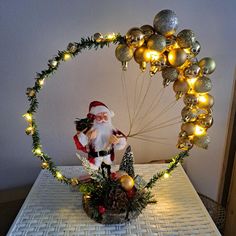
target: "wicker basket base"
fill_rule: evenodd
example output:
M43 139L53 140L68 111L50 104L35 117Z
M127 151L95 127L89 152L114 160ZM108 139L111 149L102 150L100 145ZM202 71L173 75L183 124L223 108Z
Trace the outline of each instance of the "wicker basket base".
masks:
M127 216L127 212L119 213L115 213L114 211L110 210L106 210L105 213L102 214L98 217L94 217L93 212L94 212L90 205L89 204L89 200L85 200L85 198L83 198L83 206L84 210L89 217L95 221L102 224L121 224L129 222L129 221L134 219L137 218L140 213L141 212L135 211L129 212L128 217Z

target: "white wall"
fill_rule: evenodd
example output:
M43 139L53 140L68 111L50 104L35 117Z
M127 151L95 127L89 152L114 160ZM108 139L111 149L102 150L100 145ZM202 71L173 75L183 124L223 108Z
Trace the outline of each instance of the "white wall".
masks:
M1 119L0 126L1 130L0 139L0 189L4 189L27 184L34 181L40 170L40 163L31 154L31 139L24 134L25 122L21 116L28 107L25 91L26 87L32 86L35 73L40 71L46 67L47 60L59 50L64 49L70 41L79 41L81 37L92 35L96 32L120 32L124 35L130 27L146 24L152 24L154 15L162 9L173 9L179 17L179 29L189 28L194 31L202 45L202 49L199 57L211 56L216 60L217 68L212 77L214 87L212 93L215 97L214 115L215 119L214 125L209 132L212 140L210 147L207 151L195 148L191 153L191 157L186 163L186 169L196 189L212 198L216 199L221 172L228 118L235 61L235 25L236 19L234 10L236 6L236 1L205 0L191 1L187 0L175 1L164 0L160 1L125 1L93 0L81 1L43 0L39 1L33 0L12 1L2 0L0 4L0 48L1 53L0 68L1 73L0 82ZM73 118L86 116L89 102L94 99L99 99L107 103L115 112L114 124L123 130L127 131L127 111L122 98L120 65L116 60L114 54L115 47L96 52L88 51L62 66L52 80L46 82L46 86L40 94L40 107L37 117L44 149L53 157L57 164L63 165L80 164L75 156L75 150L72 138L74 131ZM174 126L164 131L160 130L156 136L167 136L169 145L161 145L151 144L130 140L136 156L136 162L140 163L156 159L168 158L177 153L175 146L176 137L180 126ZM135 64L130 65L127 80L134 80L138 70ZM179 112L183 104L179 103L175 109L167 115L165 119L171 118ZM161 82L156 79L152 82L152 94L161 86ZM166 89L166 101L173 99L174 95L171 88ZM117 162L121 159L118 155Z

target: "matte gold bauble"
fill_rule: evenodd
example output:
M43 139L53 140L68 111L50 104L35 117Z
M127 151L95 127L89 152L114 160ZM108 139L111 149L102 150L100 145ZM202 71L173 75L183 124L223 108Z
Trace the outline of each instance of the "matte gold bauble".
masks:
M185 51L184 50L179 48L174 48L176 49L172 49L168 54L168 60L171 65L175 67L179 67L184 64L187 59L187 55Z
M209 74L213 73L216 67L216 65L215 61L211 58L210 57L206 57L202 59L201 59L198 64L199 65L201 69L203 74Z
M147 42L147 47L152 50L154 50L158 52L163 52L166 46L166 38L164 36L160 35L154 35L150 36Z
M212 96L209 94L202 94L204 95L200 95L198 98L198 107L201 108L211 108L214 104L214 100L213 96Z
M201 49L201 46L199 42L197 41L195 41L192 45L192 46L190 50L191 54L195 55L194 56L198 55Z
M164 36L169 36L174 34L178 27L178 20L176 14L172 11L167 9L161 11L155 16L153 24L155 30L159 33Z
M205 149L207 149L210 142L210 139L208 135L206 133L205 135L199 136L194 136L193 140L191 142L197 146L198 147Z
M186 132L188 136L190 136L194 134L195 128L195 124L192 122L186 122L188 123L183 123L181 126L181 130Z
M200 68L197 64L193 64L191 65L187 68L184 70L184 73L185 77L190 78L190 79L198 77L198 76L200 72Z
M183 150L183 151L187 151L191 149L193 146L193 145L189 139L184 137L180 137L182 138L179 138L177 145L177 148Z
M48 162L42 162L41 164L41 168L44 169L48 169L49 165Z
M191 122L196 121L196 120L198 116L198 109L196 108L191 108L187 106L183 108L181 112L182 118L183 121L186 122Z
M150 25L144 25L139 28L142 30L142 31L144 35L145 40L147 40L150 36L154 34L154 28Z
M196 95L192 94L186 94L184 97L184 103L185 105L190 107L195 106L198 104L198 97Z
M178 33L176 41L177 41L178 45L182 48L188 48L192 47L192 46L195 41L196 40L195 35L192 30L186 29L182 30L182 31Z
M132 189L134 185L134 181L132 177L128 175L123 175L119 180L121 185L124 190L128 191Z
M133 56L133 50L125 44L121 44L119 45L118 45L115 51L116 58L120 61L123 62L127 62L131 60Z
M126 36L126 43L130 46L137 48L135 47L141 47L143 45L144 41L144 35L141 29L136 27L135 27L133 28L132 28L127 32L125 38Z
M203 117L199 117L197 121L197 124L204 128L208 129L209 128L213 125L213 117L211 115L207 115Z
M199 78L198 78L194 84L194 88L195 92L200 93L204 93L208 92L212 89L212 85L211 80L207 77L203 76Z
M173 85L173 90L175 91L176 95L176 99L178 99L184 95L184 94L188 92L189 88L189 86L187 82L183 80L175 80L174 84Z

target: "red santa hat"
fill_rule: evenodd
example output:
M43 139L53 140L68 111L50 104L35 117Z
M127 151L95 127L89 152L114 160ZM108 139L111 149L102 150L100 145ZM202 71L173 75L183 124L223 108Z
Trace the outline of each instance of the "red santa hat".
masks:
M114 116L114 112L109 109L105 104L99 101L94 101L90 103L89 108L89 114L96 115L99 113L104 112L108 113L112 118Z

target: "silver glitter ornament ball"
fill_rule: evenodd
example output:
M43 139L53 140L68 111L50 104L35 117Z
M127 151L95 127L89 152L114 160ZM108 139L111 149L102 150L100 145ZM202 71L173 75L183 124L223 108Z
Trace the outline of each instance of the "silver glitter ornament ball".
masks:
M153 24L155 30L162 35L167 36L173 35L177 29L178 27L178 20L176 14L171 10L166 9L168 10L163 10L161 11L155 16Z
M186 29L182 30L182 31L178 33L177 37L177 41L178 45L182 48L188 48L192 47L193 44L196 40L195 35L192 30Z

